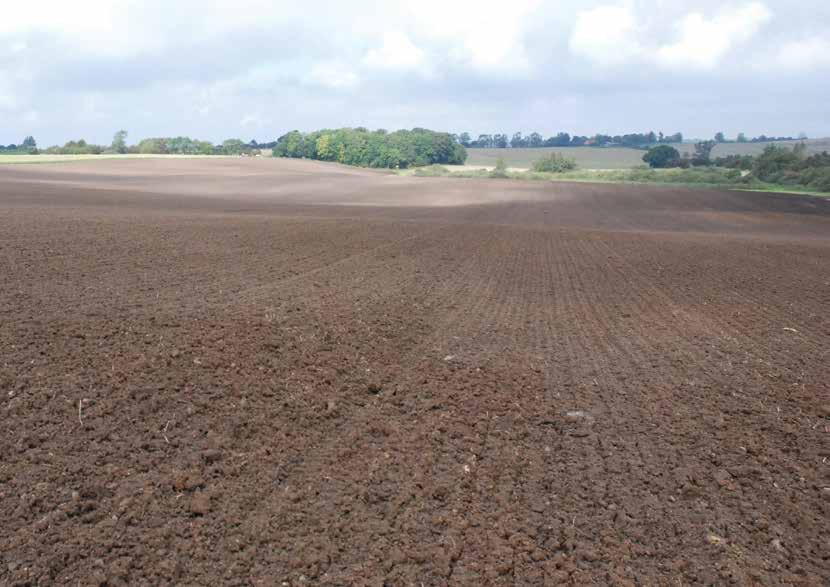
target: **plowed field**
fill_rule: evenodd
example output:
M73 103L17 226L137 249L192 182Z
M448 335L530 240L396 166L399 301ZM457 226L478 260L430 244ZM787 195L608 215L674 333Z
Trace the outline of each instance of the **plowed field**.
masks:
M413 178L300 161L195 159L114 161L0 168L0 584L511 585L677 585L700 584L823 585L830 577L830 201L811 197L634 186Z

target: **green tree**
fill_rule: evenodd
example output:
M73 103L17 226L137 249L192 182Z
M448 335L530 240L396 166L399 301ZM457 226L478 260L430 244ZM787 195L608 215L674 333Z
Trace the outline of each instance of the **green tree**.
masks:
M707 166L711 164L711 153L716 144L715 141L710 140L708 141L702 141L695 144L695 151L691 163L695 166Z
M766 146L762 154L756 157L753 166L753 175L763 181L774 183L778 183L782 181L787 171L795 168L799 162L802 154L778 145L772 144Z
M288 133L279 138L276 145L272 151L273 155L278 157L301 158L304 156L304 137L300 132L295 130ZM315 149L316 152L316 144Z
M228 139L222 142L222 150L223 154L228 155L239 155L248 150L244 142L239 139Z
M168 142L166 138L147 138L142 140L138 143L137 148L138 152L142 154L168 154L169 152Z
M23 141L19 147L19 150L23 151L29 154L38 154L37 144L33 136L30 135L25 137Z
M653 168L666 168L679 166L680 160L680 154L678 150L673 147L664 144L649 149L647 153L643 157L643 161Z
M196 153L203 155L212 155L214 152L214 148L213 144L207 141L199 141L195 141L196 145Z
M318 159L325 160L333 160L333 151L331 147L331 135L325 134L316 139L316 154Z
M571 145L572 139L569 133L564 132L560 132L555 136L553 136L544 141L544 146L559 146L566 147Z
M372 131L362 128L323 129L305 135L295 130L279 138L272 151L275 157L304 157L312 159L336 161L348 165L372 167L402 168L435 164L462 164L468 156L465 147L452 134L435 132L425 129L400 130L390 133L383 131Z
M717 132L714 138L715 142L720 143L724 143L727 141L723 132Z
M116 132L113 138L111 146L113 151L123 154L127 152L127 148L126 139L128 134L126 130L120 130Z
M746 137L745 133L742 132L737 135L737 139L736 139L738 143L747 143L748 141L747 137Z

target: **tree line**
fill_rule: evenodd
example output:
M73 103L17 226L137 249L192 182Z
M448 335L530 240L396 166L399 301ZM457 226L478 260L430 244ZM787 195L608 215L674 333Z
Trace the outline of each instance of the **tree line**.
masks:
M325 161L333 161L349 165L379 168L402 168L417 167L435 164L463 164L467 157L466 149L451 134L420 128L390 132L383 129L372 131L362 127L354 128L325 129L307 133L292 131L280 137L272 152L275 157L303 158Z
M634 133L619 135L596 134L592 136L571 135L565 131L546 138L536 131L527 135L517 132L510 136L506 134L481 134L475 140L467 131L455 136L457 141L466 148L532 148L555 147L610 147L647 148L654 145L683 143L684 135L679 132L667 136L660 132L656 133L652 131L647 133ZM718 132L713 139L717 143L757 143L800 140L807 139L806 135L800 135L798 139L791 137L778 137L762 135L748 139L745 133L739 133L734 140L727 139L723 132Z
M714 140L696 142L694 155L682 155L670 145L684 142L682 133L667 135L652 132L617 135L572 136L563 132L546 139L536 132L524 136L519 131L508 140L507 134L481 135L474 141L467 132L456 135L419 128L389 132L383 129L374 131L359 128L326 129L308 133L293 131L282 136L278 140L262 143L252 140L246 143L239 139L228 139L218 144L184 136L147 138L134 145L126 144L127 132L123 130L116 132L110 145L97 145L81 139L68 141L62 146L56 145L40 150L34 137L27 135L20 144L0 145L0 154L107 154L114 153L206 155L253 155L270 148L274 156L315 159L368 167L402 168L435 164L462 164L467 158L466 148L538 148L542 147L615 146L648 149L643 159L653 167L685 167L711 165L711 150L719 143L754 143L796 140L791 137L770 137L763 135L749 139L741 132L734 140L727 139L722 131L715 134ZM731 165L743 160L735 156L728 161ZM807 139L803 133L798 139Z
M693 154L685 153L681 154L677 149L669 145L661 145L649 148L647 152L642 158L651 168L684 168L704 166L710 166L714 164L711 158L711 154L717 142L714 140L696 142Z
M718 143L757 143L778 142L802 140L806 140L808 138L806 134L802 133L799 137L785 136L777 137L773 136L769 136L762 134L756 137L749 138L743 133L738 133L737 137L733 140L727 139L724 134L724 133L720 132L715 135L714 140Z
M116 132L110 145L103 145L90 143L83 139L71 140L61 145L55 145L42 149L38 149L36 140L31 136L27 136L20 145L12 144L6 146L0 145L0 153L13 154L41 154L80 155L119 154L173 154L196 155L236 155L257 154L263 149L273 148L277 142L259 143L255 140L244 142L240 139L229 139L217 144L184 136L168 137L146 138L133 145L128 145L126 141L128 134L126 130Z
M617 146L639 148L649 145L683 143L683 134L679 132L669 135L665 135L661 132L635 133L619 135L596 134L592 136L571 135L565 131L546 138L536 131L525 136L520 132L516 132L510 137L506 134L481 134L474 140L469 133L464 132L459 135L454 135L459 143L466 148L532 148L555 147L574 147L593 146L598 147Z
M4 145L0 144L0 153L13 154L37 154L37 144L35 139L31 136L26 136L20 144L12 144Z

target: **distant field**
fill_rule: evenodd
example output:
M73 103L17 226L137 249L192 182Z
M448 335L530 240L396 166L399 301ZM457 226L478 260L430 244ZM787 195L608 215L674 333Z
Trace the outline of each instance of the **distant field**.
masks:
M470 166L494 166L498 158L503 158L508 167L519 168L529 168L534 161L552 152L561 153L576 160L579 167L585 169L625 169L644 164L642 158L644 151L627 148L563 147L554 147L550 148L530 149L523 148L515 149L482 149L474 148L468 149L468 158L466 164ZM732 154L751 155L760 153L768 143L729 143L716 145L712 156L724 156ZM830 139L805 140L809 153L830 151ZM694 151L694 143L685 143L680 145L674 145L681 153ZM779 144L792 145L797 142L785 142Z
M760 154L769 143L728 143L716 145L712 156L743 155L755 155ZM814 139L803 141L806 144L808 153L816 153L824 151L830 151L830 138ZM685 143L677 147L681 153L686 152L692 153L694 150L694 144L690 143ZM787 141L774 144L791 147L802 141Z
M503 159L508 167L519 168L529 168L533 162L550 153L557 152L575 159L580 168L595 169L624 169L643 164L642 159L644 152L627 148L559 147L533 149L529 148L504 149L480 148L468 148L468 157L466 165L473 166L494 166L499 158Z

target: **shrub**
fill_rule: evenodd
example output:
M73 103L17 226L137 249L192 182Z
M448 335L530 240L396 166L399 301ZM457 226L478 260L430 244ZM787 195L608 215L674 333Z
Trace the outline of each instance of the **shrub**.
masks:
M450 172L446 167L436 164L423 167L419 167L414 170L414 175L421 177L444 177L449 176Z
M534 162L531 169L536 172L559 173L575 170L577 167L575 160L567 157L559 153L554 152Z
M679 151L673 147L666 145L660 145L649 149L647 153L643 156L643 160L652 168L667 168L679 166L681 160Z
M812 189L825 192L830 192L830 167L825 167L821 168L814 168L811 172L809 179L809 183L807 185Z
M104 152L105 148L99 145L89 144L83 138L76 141L68 141L63 147L57 146L49 147L46 151L47 154L63 154L67 155L90 154L100 154Z
M751 170L753 165L753 157L750 155L727 155L729 156L715 158L712 163L716 166L732 169Z
M797 166L801 158L801 153L773 144L766 147L762 154L756 157L752 169L754 175L759 179L766 182L775 183L781 182L785 177L785 171L792 169Z
M499 158L496 163L495 168L490 172L489 176L492 178L507 178L507 167L503 158Z

